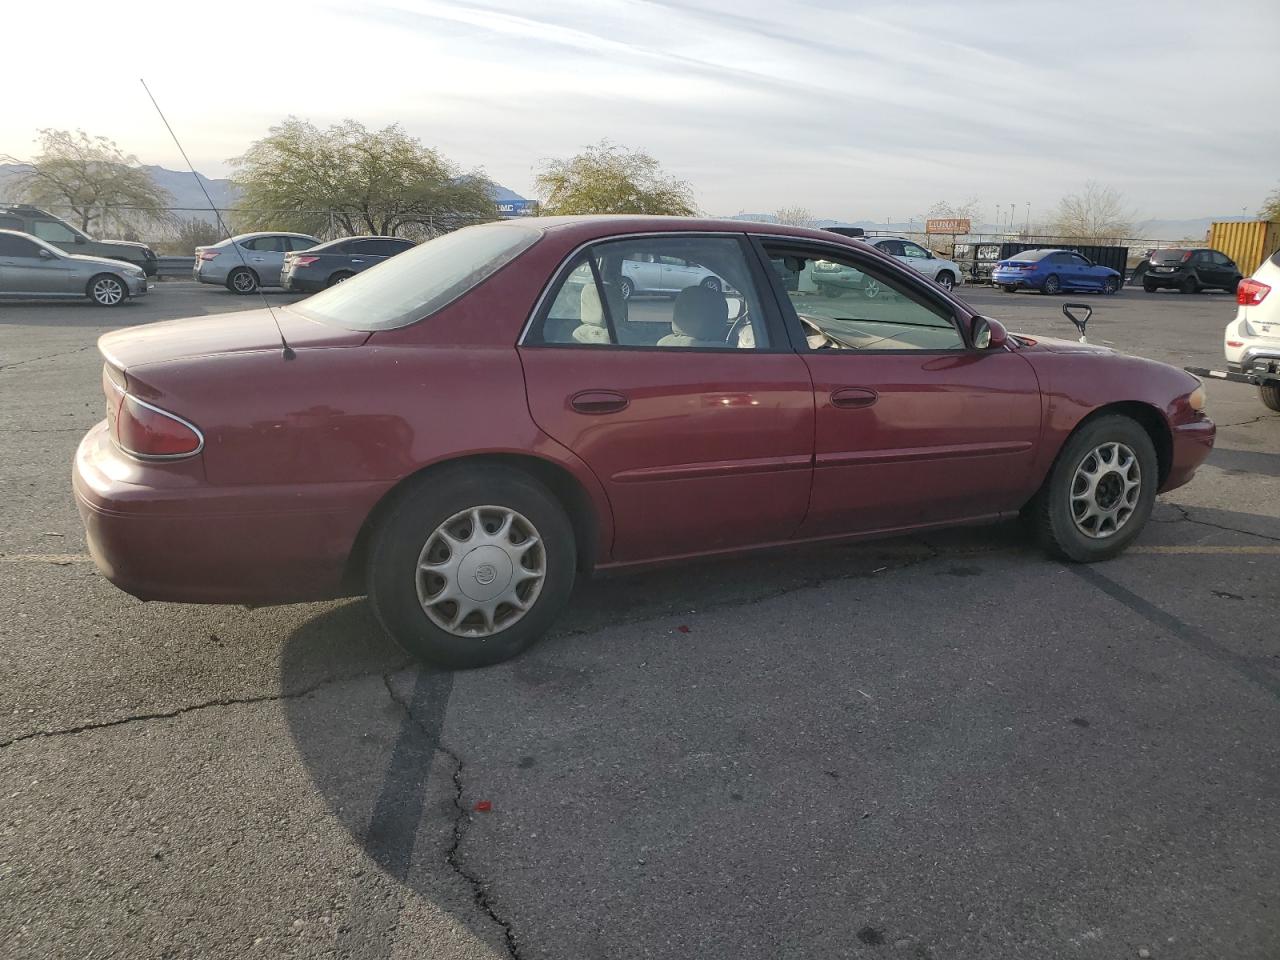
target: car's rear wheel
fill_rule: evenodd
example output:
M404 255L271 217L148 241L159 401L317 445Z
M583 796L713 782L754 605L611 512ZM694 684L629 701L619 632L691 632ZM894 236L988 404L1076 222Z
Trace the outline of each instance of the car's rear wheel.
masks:
M86 291L89 297L95 304L105 307L115 307L124 303L128 296L128 292L123 282L116 276L109 274L101 274L93 277L87 286Z
M1259 385L1259 395L1262 402L1268 409L1275 411L1280 412L1280 385L1271 383Z
M250 269L246 267L236 267L228 276L226 283L227 288L237 295L249 295L254 293L258 290L259 282L257 275Z
M870 277L866 277L862 290L864 296L868 299L874 299L880 296L883 292L883 288L879 281Z
M1000 286L1002 290L1007 293L1014 293L1018 290L1016 284L1004 284Z
M721 284L718 278L712 277L707 277L700 284L702 287L715 292L721 292Z
M326 286L332 287L345 281L355 275L352 271L339 271L329 277Z
M1119 289L1119 280L1114 277L1110 277L1103 281L1102 292L1106 295L1114 295Z
M1056 274L1050 274L1043 283L1041 290L1042 293L1048 295L1057 295L1061 290L1061 282L1059 278Z
M414 656L449 667L466 668L493 664L516 656L543 635L566 604L573 586L576 563L576 544L572 525L560 504L539 482L520 472L496 466L443 471L407 492L383 519L374 537L367 566L367 587L372 608L389 635Z
M1152 439L1139 423L1123 415L1104 415L1078 429L1065 443L1030 511L1041 543L1052 555L1082 563L1108 559L1122 552L1140 533L1150 515L1158 483L1158 464Z
M1200 292L1201 287L1194 275L1185 278L1181 283L1179 287L1179 291L1184 294L1195 294Z
M946 290L951 291L955 284L955 276L949 271L941 271L936 278L936 282Z

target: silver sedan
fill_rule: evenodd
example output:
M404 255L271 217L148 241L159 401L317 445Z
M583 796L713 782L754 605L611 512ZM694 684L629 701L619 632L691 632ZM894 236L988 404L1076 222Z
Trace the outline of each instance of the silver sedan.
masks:
M36 237L18 231L0 230L0 299L37 299L88 298L98 305L110 307L119 305L131 298L145 295L148 289L144 269L121 261L69 254Z

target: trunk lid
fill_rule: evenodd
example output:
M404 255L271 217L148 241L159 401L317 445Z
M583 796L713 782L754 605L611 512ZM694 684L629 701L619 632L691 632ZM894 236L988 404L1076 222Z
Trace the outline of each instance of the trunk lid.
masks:
M113 366L123 371L145 365L198 357L282 349L280 332L294 349L351 347L363 344L371 334L364 331L352 331L310 320L285 309L274 311L280 326L279 332L267 308L169 321L126 328L103 335L98 343L102 355Z

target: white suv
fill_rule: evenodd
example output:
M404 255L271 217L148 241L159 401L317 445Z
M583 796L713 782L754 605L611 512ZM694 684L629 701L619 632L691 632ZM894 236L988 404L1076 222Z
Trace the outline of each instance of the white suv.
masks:
M1225 353L1230 372L1258 383L1261 400L1271 410L1280 411L1280 250L1259 266L1252 277L1241 281L1237 289L1237 316L1226 328L1224 338Z
M933 280L945 289L949 290L962 281L962 274L959 267L955 262L941 258L912 241L897 237L864 237L865 242L892 256Z

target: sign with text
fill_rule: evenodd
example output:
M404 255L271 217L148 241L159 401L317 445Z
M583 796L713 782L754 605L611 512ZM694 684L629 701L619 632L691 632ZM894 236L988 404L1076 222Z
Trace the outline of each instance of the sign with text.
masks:
M930 234L942 234L961 235L970 233L971 223L970 218L941 218L926 220L925 233Z

